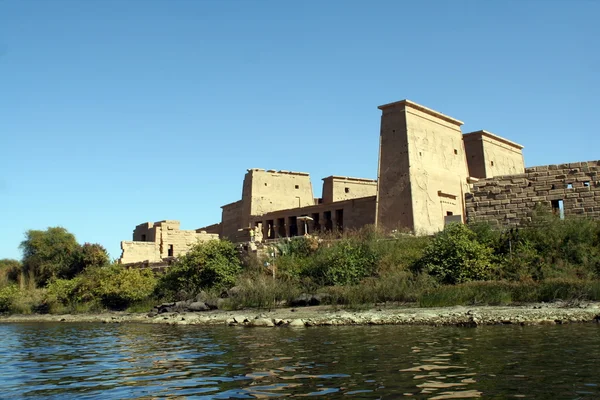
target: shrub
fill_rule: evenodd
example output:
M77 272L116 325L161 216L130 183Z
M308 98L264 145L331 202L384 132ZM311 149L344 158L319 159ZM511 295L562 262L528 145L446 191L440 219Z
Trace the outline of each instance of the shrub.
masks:
M414 267L418 271L422 270L439 279L440 283L450 284L489 279L492 271L492 249L478 242L475 234L467 226L460 224L450 224L442 231L435 235L425 249L423 257L415 263Z
M9 283L19 283L21 275L22 266L20 261L12 259L0 259L0 286Z
M123 309L133 303L147 298L152 295L156 287L157 281L152 271L148 269L126 269L119 265L112 265L114 266L102 268L107 272L103 279L101 279L96 290L96 294L104 306L114 309Z
M356 284L362 279L375 273L378 260L378 255L373 249L363 242L349 239L343 239L330 245L331 247L321 246L301 273L301 276L309 277L317 283L324 286L331 285L337 285Z
M55 279L50 282L47 289L45 302L51 313L58 310L71 311L79 309L96 309L100 305L112 309L123 309L132 304L149 298L154 292L157 280L151 270L143 269L127 269L120 265L116 264L108 266L88 268L85 272L73 279Z
M207 288L224 289L233 285L236 277L241 270L240 258L234 245L230 241L212 240L195 245L187 254L177 260L162 278L157 289L157 293L162 296L172 296L178 293L184 297L192 296Z
M0 312L7 312L11 310L13 303L19 294L19 288L15 284L11 284L0 288Z
M47 297L46 301L50 304L58 303L62 305L69 305L78 301L77 293L82 281L80 277L72 279L55 279L50 282L47 287Z

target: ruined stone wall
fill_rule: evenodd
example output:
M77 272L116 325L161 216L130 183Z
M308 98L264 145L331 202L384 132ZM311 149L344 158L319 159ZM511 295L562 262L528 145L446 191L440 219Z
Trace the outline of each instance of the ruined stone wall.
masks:
M158 243L152 242L128 241L121 241L121 247L122 253L119 262L123 264L137 263L146 261L151 262L160 262L161 260L159 247Z
M156 229L155 224L151 222L147 222L136 226L133 232L133 241L152 242L156 242L157 240Z
M560 202L565 217L577 215L600 219L600 161L580 162L527 168L523 174L504 176L481 180L473 185L471 193L466 195L468 223L483 221L506 226L515 226L529 220L536 205L540 204L550 210L554 208L555 212L560 213Z
M219 234L198 233L194 230L184 230L172 229L168 224L167 226L163 225L162 228L161 244L160 249L161 258L165 258L170 256L177 257L186 254L190 249L190 247L200 242L219 238ZM172 248L172 255L168 250Z
M222 227L221 228L221 223L218 223L196 229L196 232L199 233L204 232L208 233L221 235Z
M237 235L239 230L242 226L242 200L222 206L221 238L226 239L233 240Z
M377 181L370 179L356 178L336 176L331 176L323 179L323 186L322 203L329 203L365 197L375 196L377 193Z

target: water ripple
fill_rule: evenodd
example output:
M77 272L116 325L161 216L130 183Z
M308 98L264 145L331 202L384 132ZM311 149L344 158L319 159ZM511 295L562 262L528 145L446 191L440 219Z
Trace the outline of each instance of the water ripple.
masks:
M382 399L410 396L419 398L444 399L487 397L546 397L600 398L600 378L596 371L600 356L600 328L594 325L543 327L485 327L476 329L384 326L348 327L322 327L298 330L281 328L277 329L151 325L47 324L0 325L0 398L153 399L246 399L296 397Z

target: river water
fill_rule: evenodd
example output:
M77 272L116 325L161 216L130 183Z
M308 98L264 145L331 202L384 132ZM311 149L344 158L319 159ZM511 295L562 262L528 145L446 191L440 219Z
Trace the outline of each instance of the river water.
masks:
M562 398L567 399L600 398L600 326L596 324L521 327L509 326L467 328L443 327L391 326L316 327L307 329L180 326L134 324L40 323L36 324L0 324L0 398L55 398L150 399L159 398L240 399L290 397L393 399L408 396L433 399L456 398Z

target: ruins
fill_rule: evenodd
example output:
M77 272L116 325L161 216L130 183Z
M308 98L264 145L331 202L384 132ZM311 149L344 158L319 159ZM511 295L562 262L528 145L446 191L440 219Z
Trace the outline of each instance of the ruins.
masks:
M515 226L529 219L537 203L561 215L584 215L600 219L600 161L594 161L526 168L521 145L484 130L462 134L463 122L408 100L381 105L380 139L377 180L333 175L323 179L322 198L315 198L309 173L255 168L247 170L243 182L241 199L222 206L221 222L191 231L180 231L178 221L164 221L139 225L135 228L132 241L122 242L121 263L156 262L185 253L195 242L220 238L239 243L254 243L328 231L341 231L374 224L386 230L400 230L420 235L433 234L452 221L462 223L486 221L505 226Z
M219 234L210 234L203 230L180 230L180 222L172 220L164 220L157 222L149 222L136 226L133 232L133 241L121 241L122 254L118 262L125 264L129 264L141 262L157 263L187 253L190 247L200 241L206 241L219 238Z

